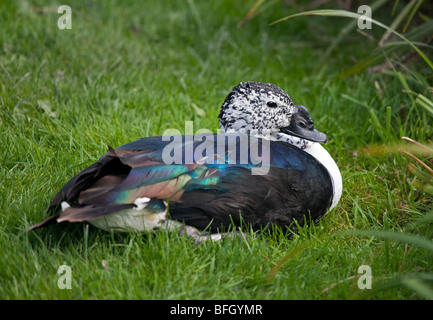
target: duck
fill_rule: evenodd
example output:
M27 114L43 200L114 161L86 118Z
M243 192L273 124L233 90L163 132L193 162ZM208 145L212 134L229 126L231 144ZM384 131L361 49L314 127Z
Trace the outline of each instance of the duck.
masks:
M239 229L246 227L252 230L272 230L276 227L293 232L299 226L317 222L338 204L342 194L342 177L336 162L322 145L328 142L327 136L315 128L307 107L300 105L295 105L289 95L275 84L248 81L239 83L229 93L222 104L218 118L220 129L217 133L209 131L192 135L165 135L142 138L115 148L108 146L108 151L94 163L71 178L52 199L47 211L48 217L30 227L28 231L63 222L87 222L96 227L104 230L145 232L158 230L180 228L181 232L202 239L220 239L230 228Z

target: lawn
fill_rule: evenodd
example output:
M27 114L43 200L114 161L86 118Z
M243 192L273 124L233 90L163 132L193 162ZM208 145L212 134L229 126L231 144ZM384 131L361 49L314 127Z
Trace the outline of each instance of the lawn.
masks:
M74 1L69 4L72 11L72 29L58 29L59 3L53 1L6 0L0 7L0 299L416 299L433 298L431 267L433 263L432 193L422 187L431 184L424 166L392 145L410 146L403 135L428 145L433 133L433 115L428 108L432 99L432 69L407 45L388 46L384 52L376 44L386 31L375 25L369 30L350 29L337 44L338 35L353 21L346 18L303 16L269 26L273 21L304 10L330 8L342 9L329 0L321 8L274 0L262 4L263 12L253 11L253 19L243 20L250 8L259 1ZM344 189L340 204L317 224L308 228L300 228L299 233L288 239L278 234L247 234L245 238L229 238L223 241L195 244L189 239L167 231L150 234L109 233L83 223L56 225L30 232L25 229L44 218L50 200L71 177L95 161L107 151L107 145L116 147L144 136L161 135L166 129L173 128L184 132L185 121L194 121L194 130L205 128L217 131L219 109L229 91L240 81L272 82L288 92L295 103L307 106L317 128L328 135L329 141L325 147L335 159L343 176ZM372 13L376 19L389 26L406 4L389 1ZM422 44L422 30L416 29L416 16L407 30L428 58L433 56L431 46ZM68 265L72 272L71 289L59 289L58 267ZM372 289L360 289L364 273L357 270L363 265L370 266ZM361 68L359 63L372 56L376 57L367 68ZM427 98L425 107L408 89ZM431 33L431 20L423 30ZM428 157L417 156L431 166Z

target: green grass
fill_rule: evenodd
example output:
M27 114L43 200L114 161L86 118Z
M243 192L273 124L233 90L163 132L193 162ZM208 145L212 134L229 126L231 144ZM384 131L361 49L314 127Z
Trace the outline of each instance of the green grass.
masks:
M21 0L2 2L0 10L0 299L415 299L432 297L431 275L432 251L426 243L432 239L431 197L414 187L414 175L407 167L413 160L399 153L371 156L363 148L379 144L399 142L402 135L426 142L433 134L432 115L416 103L415 97L402 90L405 86L431 100L431 73L419 59L417 67L399 67L398 55L387 56L394 67L378 73L365 69L343 80L339 74L370 54L378 46L353 30L321 66L316 65L348 20L336 18L302 17L269 26L272 22L307 8L285 7L277 2L238 29L238 24L256 1L205 1L76 1L72 2L72 30L58 30L57 2ZM251 234L245 239L236 238L196 245L190 239L166 232L151 234L115 234L99 230L85 224L62 224L29 233L25 229L43 218L49 201L68 179L104 154L108 145L115 147L144 136L159 135L169 128L184 130L185 121L194 120L194 128L217 129L219 108L229 90L239 82L249 80L275 83L287 91L296 103L307 105L317 128L329 136L328 149L341 169L344 181L344 191L340 205L314 226L302 229L291 240L264 234ZM360 290L357 285L359 265L370 265L373 275L373 290ZM72 290L59 290L57 268L64 263L72 267ZM375 19L386 24L391 22L389 7L379 12ZM369 34L379 40L384 32L374 27ZM431 56L431 48L422 48L424 53ZM206 113L197 112L194 104Z

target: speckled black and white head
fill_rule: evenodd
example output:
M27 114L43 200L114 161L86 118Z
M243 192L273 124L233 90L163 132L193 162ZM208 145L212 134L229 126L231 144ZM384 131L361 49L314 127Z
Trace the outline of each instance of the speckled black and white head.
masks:
M254 82L242 82L231 91L223 103L219 116L221 129L227 132L233 132L246 133L266 131L270 135L273 140L277 140L286 141L302 148L306 148L308 141L326 143L327 139L326 135L313 128L313 122L310 117L308 111L304 106L294 105L289 95L280 88L273 84Z
M281 89L273 84L269 84L256 82L243 82L232 89L223 104L219 115L221 128L227 131L246 132L253 130L267 129L275 132L278 128L289 126L291 117L295 110L293 102L287 94Z

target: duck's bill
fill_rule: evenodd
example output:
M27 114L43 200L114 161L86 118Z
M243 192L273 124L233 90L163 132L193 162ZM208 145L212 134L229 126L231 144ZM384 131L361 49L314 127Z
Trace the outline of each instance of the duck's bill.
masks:
M304 128L297 126L291 126L289 127L281 128L280 131L287 134L297 137L305 139L310 141L315 142L326 144L328 140L327 136L323 133L313 128Z
M310 117L308 110L304 106L300 105L294 106L296 111L293 113L290 124L288 127L281 128L280 131L287 134L314 142L322 143L326 144L328 140L327 136L323 133L319 131L314 128L313 122Z

